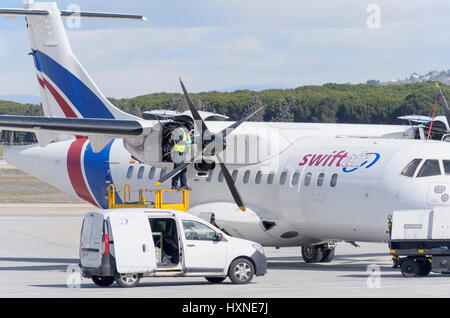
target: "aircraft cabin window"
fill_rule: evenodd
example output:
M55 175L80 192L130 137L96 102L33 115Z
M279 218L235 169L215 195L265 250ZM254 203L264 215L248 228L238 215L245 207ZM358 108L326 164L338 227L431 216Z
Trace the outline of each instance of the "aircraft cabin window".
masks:
M127 178L130 179L132 177L134 166L130 166L127 172Z
M137 177L139 178L137 179L142 179L142 178L144 174L145 167L141 166L138 171Z
M291 182L291 186L296 186L298 183L300 174L299 172L295 172L292 177Z
M305 186L309 186L311 181L312 173L310 173L308 172L305 176L304 180L304 184Z
M333 174L330 181L330 185L331 187L335 187L337 183L338 174Z
M280 176L280 182L279 180L280 185L284 185L286 181L287 176L287 172L285 171L283 171Z
M166 169L162 169L160 174L160 178L163 178L166 173Z
M153 176L154 178L156 168L154 167L152 167L149 172L149 179L153 179Z
M248 183L250 176L250 171L248 170L246 170L243 178L243 181L245 184Z
M275 174L273 173L275 172L271 172L268 176L267 180L267 184L272 184L274 179Z
M213 176L213 171L211 171L208 175L207 179L206 177L206 182L210 182Z
M255 182L256 184L260 184L261 183L262 175L261 171L258 171L255 178Z
M320 173L317 180L317 186L320 187L322 186L324 181L325 175L324 173Z
M218 176L218 180L219 182L223 182L224 178L224 176L222 172L223 171L220 171Z
M237 170L233 170L232 174L232 178L234 182L236 182L238 174L238 171Z
M422 160L423 159L414 159L405 167L401 174L402 175L409 177L413 177L416 170Z
M426 160L424 164L422 166L417 176L418 177L425 177L432 176L441 175L440 167L439 165L439 161L437 160L432 160L428 159L430 160Z
M450 160L443 160L444 173L447 175L450 175Z

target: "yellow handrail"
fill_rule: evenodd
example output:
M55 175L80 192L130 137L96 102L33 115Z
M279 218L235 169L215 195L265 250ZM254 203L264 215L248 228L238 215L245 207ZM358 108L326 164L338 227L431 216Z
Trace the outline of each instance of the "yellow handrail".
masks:
M150 206L144 203L148 202L147 201L143 194L143 189L138 189L138 202L131 202L131 188L129 184L124 184L124 196L123 194L124 202L121 204L116 204L115 191L116 193L115 186L111 183L108 187L108 209L125 208L147 208ZM148 189L147 192L154 192L155 197L153 204L153 208L158 209L166 209L177 210L181 211L188 212L189 206L189 190L182 190L182 203L165 203L163 200L163 192L178 192L178 190L152 190ZM128 195L128 201L127 198L127 193Z
M130 202L131 200L131 188L129 184L125 184L124 187L124 202ZM126 200L127 188L128 190L128 201Z
M113 208L115 201L115 186L112 184L111 183L108 187L108 208L111 209Z

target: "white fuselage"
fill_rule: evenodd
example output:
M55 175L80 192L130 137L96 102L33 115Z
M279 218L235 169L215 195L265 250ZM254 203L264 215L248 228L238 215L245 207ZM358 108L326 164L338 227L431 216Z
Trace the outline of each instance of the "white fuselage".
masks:
M401 134L400 126L248 123L242 129L269 127L276 130L282 141L277 142L277 149L248 165L228 165L248 210L242 213L235 204L223 179L219 178L217 167L208 178L191 178L190 208L193 214L214 213L216 224L231 235L256 241L267 246L297 246L333 240L356 241L386 241L387 219L393 210L410 209L421 209L450 203L441 199L432 191L437 184L450 190L450 178L444 174L420 178L407 177L400 174L406 165L414 159L450 159L450 144L432 141L373 138L336 138L336 136L351 136L364 131L369 135L378 136L394 133ZM125 150L122 139L115 139L99 153L94 153L87 139L81 138L51 143L43 148L37 145L11 148L4 153L7 162L67 192L102 208L107 208L107 188L112 182L119 190L127 183L134 189L155 189L154 183L159 179L162 170L130 159L130 154ZM228 123L210 122L210 130L217 130ZM133 193L132 200L137 200L137 193ZM123 192L119 192L119 200L123 198ZM270 228L263 224L269 222Z

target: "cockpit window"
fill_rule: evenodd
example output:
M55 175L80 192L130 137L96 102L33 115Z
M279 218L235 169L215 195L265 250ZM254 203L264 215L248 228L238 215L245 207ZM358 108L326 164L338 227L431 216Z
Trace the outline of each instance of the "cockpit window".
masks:
M450 175L450 160L443 160L444 173L447 175Z
M414 159L405 167L401 174L402 175L409 177L413 177L416 170L422 160L423 159Z
M439 161L437 160L426 160L422 167L421 168L417 176L418 177L425 177L439 175L441 174L439 163Z

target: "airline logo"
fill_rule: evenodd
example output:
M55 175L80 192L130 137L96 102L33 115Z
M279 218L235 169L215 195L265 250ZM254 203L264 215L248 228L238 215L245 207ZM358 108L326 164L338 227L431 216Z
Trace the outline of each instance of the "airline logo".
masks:
M308 154L303 157L303 161L299 163L299 166L303 166L330 167L342 167L343 172L347 173L352 172L364 167L365 169L372 167L380 158L380 153L364 152L357 154L352 154L344 150L340 151L334 151L330 154Z

